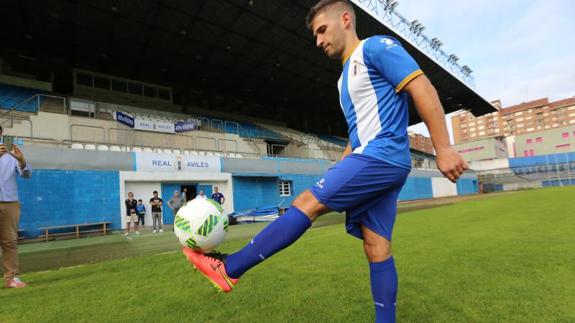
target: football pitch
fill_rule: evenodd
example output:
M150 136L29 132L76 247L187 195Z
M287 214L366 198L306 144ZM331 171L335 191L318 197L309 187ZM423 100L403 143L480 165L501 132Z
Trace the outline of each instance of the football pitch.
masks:
M346 234L340 214L331 214L322 219L297 242L247 273L231 294L221 294L186 262L172 233L157 235L147 234L127 240L118 235L84 239L20 245L24 280L31 285L23 290L0 289L0 322L327 322L373 322L374 316L369 284L369 270L360 241ZM398 322L575 322L575 186L488 195L437 207L408 210L398 216L394 236L394 253L399 274ZM233 226L221 250L227 252L240 248L263 226L253 225Z

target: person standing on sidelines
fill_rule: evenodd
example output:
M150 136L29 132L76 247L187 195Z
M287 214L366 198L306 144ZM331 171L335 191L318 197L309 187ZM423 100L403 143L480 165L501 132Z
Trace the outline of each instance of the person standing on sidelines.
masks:
M206 200L207 198L207 196L206 196L204 191L202 190L200 190L198 194L195 198L195 199Z
M145 220L146 209L143 203L142 199L138 199L138 202L136 206L136 212L138 217L138 221L140 224L142 229L144 228Z
M2 254L4 273L4 285L8 288L22 288L28 285L19 279L19 263L17 247L18 233L18 225L20 217L20 206L17 188L16 177L30 178L32 172L30 167L27 163L21 150L15 145L12 146L12 150L8 151L5 145L0 144L0 246L2 250Z
M223 205L225 201L225 198L223 194L219 192L219 189L216 185L214 188L214 192L211 197L213 200L217 202L221 205Z
M174 214L174 218L175 218L179 210L185 203L185 201L180 194L179 190L175 190L173 195L171 199L167 203L169 207L173 210Z
M136 212L137 205L137 201L134 197L133 193L129 191L128 195L128 199L125 200L126 212L126 219L127 229L124 235L129 236L130 226L132 222L134 223L134 227L135 233L139 235L140 233L138 230L138 218Z
M153 196L150 200L152 217L153 223L153 233L158 233L158 229L161 234L163 231L163 221L162 210L163 200L159 197L158 196L158 191L153 191Z

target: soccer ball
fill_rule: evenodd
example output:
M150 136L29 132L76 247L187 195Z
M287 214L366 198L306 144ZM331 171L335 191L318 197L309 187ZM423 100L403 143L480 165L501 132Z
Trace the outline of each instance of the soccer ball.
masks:
M215 201L210 199L195 199L186 203L178 212L175 218L174 225L174 231L179 241L183 246L188 247L200 252L208 252L212 250L222 243L229 226L228 216L223 213L223 209L221 205Z

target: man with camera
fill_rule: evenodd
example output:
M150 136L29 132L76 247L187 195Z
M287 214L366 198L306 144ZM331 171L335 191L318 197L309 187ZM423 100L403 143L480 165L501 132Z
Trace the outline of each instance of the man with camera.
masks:
M13 144L13 137L6 136L2 136L2 129L0 126L0 137L3 141L0 145L0 246L2 250L3 265L4 271L4 280L6 288L23 288L27 285L18 278L19 272L19 267L17 247L18 233L18 224L20 216L20 206L17 187L16 176L21 176L28 179L31 175L31 169L27 163L22 152L17 146Z

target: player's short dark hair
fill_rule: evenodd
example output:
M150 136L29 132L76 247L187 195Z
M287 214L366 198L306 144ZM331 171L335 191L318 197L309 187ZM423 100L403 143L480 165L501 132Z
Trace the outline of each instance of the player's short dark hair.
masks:
M313 6L309 11L306 18L306 25L309 29L313 29L311 25L316 15L326 8L338 3L341 3L347 6L352 13L354 13L354 11L353 7L349 1L347 0L321 0Z
M142 202L142 199L138 199L139 202Z
M153 194L157 194L159 192L157 191L153 191Z

